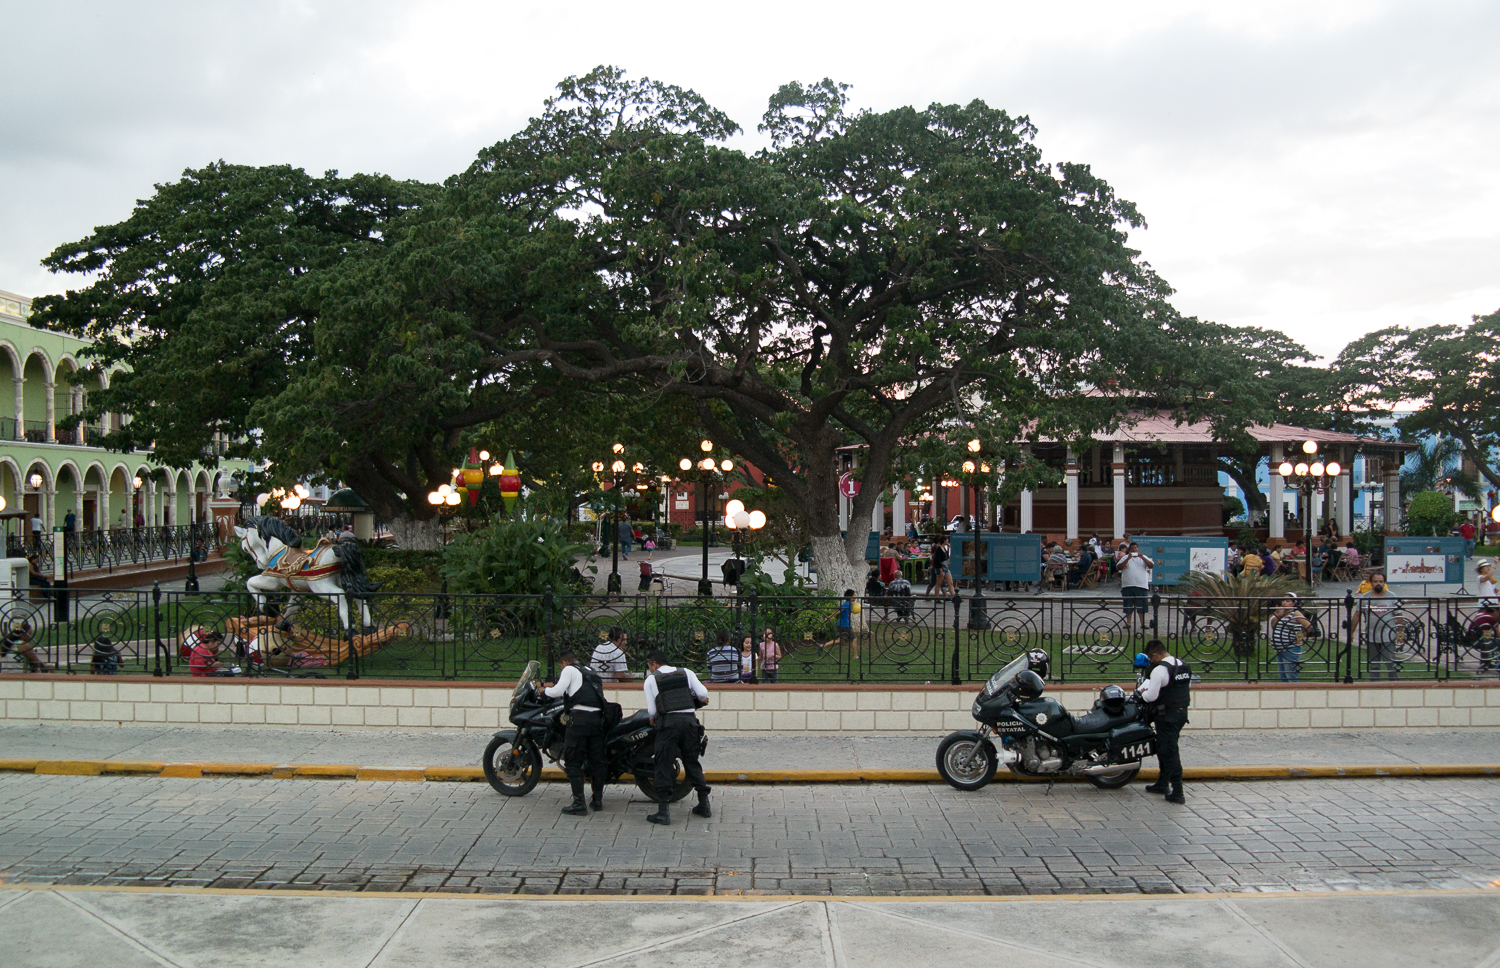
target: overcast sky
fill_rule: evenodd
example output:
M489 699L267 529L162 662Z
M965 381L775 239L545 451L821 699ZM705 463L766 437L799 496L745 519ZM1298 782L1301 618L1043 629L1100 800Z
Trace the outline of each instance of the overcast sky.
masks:
M480 148L510 135L532 116L558 80L604 63L695 89L740 122L748 149L769 94L786 81L831 78L852 84L853 105L875 109L979 99L1033 119L1046 158L1086 162L1142 210L1150 226L1131 240L1176 289L1179 310L1224 322L1277 327L1324 355L1368 330L1392 324L1457 323L1500 308L1500 6L1481 2L1039 3L568 3L149 3L0 2L0 288L32 296L74 284L41 270L39 260L54 247L122 218L159 183L213 160L380 173L435 181L464 168Z

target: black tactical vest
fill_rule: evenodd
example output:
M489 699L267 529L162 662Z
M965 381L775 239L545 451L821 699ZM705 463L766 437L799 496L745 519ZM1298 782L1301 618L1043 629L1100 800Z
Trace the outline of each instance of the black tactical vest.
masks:
M575 705L590 706L600 711L604 708L605 702L602 679L596 671L577 666L582 676L583 683L575 693L564 697L564 710L571 710Z
M693 712L697 708L696 699L689 685L686 671L680 668L666 674L658 673L654 674L658 690L657 701L657 714L681 712Z
M1187 714L1190 703L1191 669L1188 664L1179 660L1179 664L1175 665L1160 662L1153 665L1149 676L1158 666L1166 668L1169 674L1168 684L1161 690L1153 710L1156 717L1166 722L1187 722Z

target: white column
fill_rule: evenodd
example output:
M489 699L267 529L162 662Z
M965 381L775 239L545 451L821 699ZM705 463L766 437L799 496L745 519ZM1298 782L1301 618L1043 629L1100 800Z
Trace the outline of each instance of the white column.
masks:
M894 491L893 516L893 535L904 536L906 532L906 513L907 493L905 489L899 488Z
M1125 502L1126 484L1126 474L1125 451L1122 443L1115 443L1113 449L1112 473L1113 477L1113 519L1114 537L1116 541L1126 537L1126 506Z
M1071 540L1079 538L1079 470L1076 454L1071 446L1067 450L1065 474L1066 502L1066 538Z
M1283 445L1279 443L1272 443L1269 470L1268 531L1270 538L1285 538L1284 500L1284 479L1278 471L1279 466L1284 460Z
M49 442L55 441L55 383L47 380L44 384L45 390L45 420L46 424L45 439Z
M175 503L175 485L174 488L165 492L163 502L163 515L161 523L165 526L171 526L176 524L175 518L176 514Z
M14 386L15 430L14 436L16 440L24 440L24 379L20 375L12 379Z
M84 528L84 516L83 512L84 500L84 489L80 481L75 487L74 494L74 500L75 530L81 532Z
M1020 533L1034 533L1033 514L1033 493L1029 488L1020 493Z

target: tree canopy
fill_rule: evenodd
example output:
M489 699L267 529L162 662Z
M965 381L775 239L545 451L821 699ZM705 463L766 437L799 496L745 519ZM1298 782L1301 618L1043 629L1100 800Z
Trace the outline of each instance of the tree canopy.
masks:
M843 84L784 85L760 123L771 145L753 154L724 146L739 126L693 92L609 68L565 81L525 129L481 152L471 168L437 186L366 176L312 178L295 169L214 165L159 188L124 222L57 250L45 263L56 271L98 273L87 288L37 301L36 323L96 337L95 365L128 364L132 371L89 400L89 414L115 410L135 417L108 445L155 448L162 462L196 460L213 432L243 441L238 452L272 459L277 473L346 479L390 519L430 517L424 498L473 439L496 451L524 437L531 467L574 465L628 430L647 463L663 466L698 431L772 475L807 525L825 582L851 588L865 536L838 534L836 449L861 443L863 487L850 518L867 521L877 496L917 458L940 460L957 442L978 436L1013 488L1033 473L1018 445L1039 436L1082 441L1148 396L1186 419L1212 419L1224 435L1276 413L1275 376L1306 353L1277 333L1224 327L1177 314L1167 285L1127 242L1144 219L1085 164L1045 162L1030 121L980 103L849 113Z

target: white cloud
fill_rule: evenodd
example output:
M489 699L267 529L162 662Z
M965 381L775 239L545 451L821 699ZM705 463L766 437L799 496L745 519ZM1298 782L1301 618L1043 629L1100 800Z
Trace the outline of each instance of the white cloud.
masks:
M1182 310L1226 322L1278 326L1324 354L1372 327L1412 321L1457 322L1500 307L1500 223L1492 160L1500 155L1500 9L1480 3L927 4L768 3L723 7L686 4L397 3L387 2L211 4L2 3L7 38L0 117L0 287L34 295L64 285L36 265L51 248L126 216L133 201L183 170L218 158L438 180L467 166L475 152L520 128L562 77L606 62L696 89L744 125L749 146L768 95L787 79L851 81L856 105L873 109L979 98L1036 121L1047 157L1087 162L1145 213L1151 227L1132 241L1176 288Z

